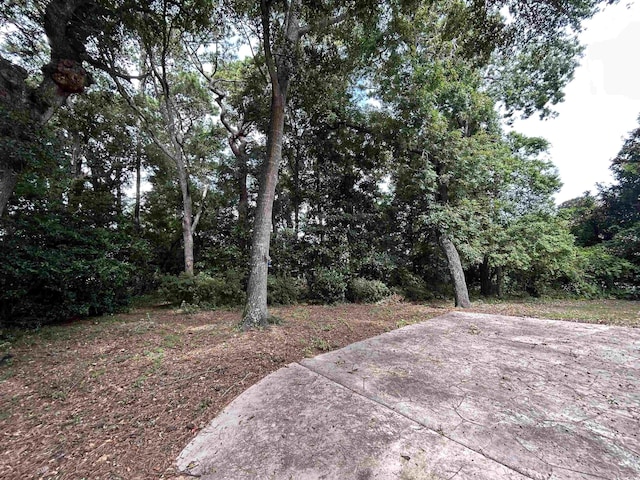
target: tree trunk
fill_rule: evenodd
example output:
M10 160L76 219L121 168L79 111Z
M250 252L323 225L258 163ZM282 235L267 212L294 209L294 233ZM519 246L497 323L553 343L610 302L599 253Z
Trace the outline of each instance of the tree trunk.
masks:
M49 62L42 67L43 77L38 87L30 86L27 71L0 56L0 110L5 110L8 114L5 120L0 120L0 135L18 142L33 140L39 134L38 130L48 122L58 108L62 106L71 94L82 93L91 82L91 78L83 68L81 58L85 52L84 43L95 27L99 29L99 18L85 13L95 6L92 0L52 0L47 3L42 19L50 50ZM27 164L16 153L19 149L12 148L7 151L0 151L0 217L4 212L6 205L17 183L17 178Z
M481 286L481 294L486 297L492 295L494 291L491 279L491 268L489 264L488 256L484 256L483 262L480 266Z
M497 267L496 292L496 293L498 297L502 297L503 291L503 267Z
M141 232L141 220L140 216L141 210L141 177L142 156L141 152L140 139L138 138L136 143L136 182L135 195L134 218L134 228L136 232Z
M454 283L455 297L455 303L456 307L468 308L471 307L465 278L459 255L455 246L449 238L445 235L441 235L439 238L440 245L447 259L448 264L451 276Z
M277 85L272 85L272 92L271 113L267 152L254 223L250 265L250 275L247 290L247 300L244 312L242 326L246 329L266 325L269 317L267 306L267 283L272 216L279 166L281 161L285 114L286 96L286 91L281 91Z
M249 220L248 222L249 216L248 214L249 210L249 198L247 185L248 171L248 161L246 151L243 149L236 158L238 163L238 191L239 195L238 212L239 215L238 220L239 225L243 234L248 230Z
M17 183L17 174L8 167L0 169L0 219L4 213L5 208L14 190Z
M194 275L193 231L192 225L193 217L193 207L188 178L188 174L184 160L180 152L177 152L175 159L179 178L179 182L181 190L183 203L183 208L182 229L184 249L184 259L185 273L190 276Z

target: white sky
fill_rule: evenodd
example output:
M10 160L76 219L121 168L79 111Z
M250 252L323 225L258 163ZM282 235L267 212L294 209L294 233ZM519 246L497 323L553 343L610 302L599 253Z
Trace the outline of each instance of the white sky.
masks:
M609 184L612 180L609 169L610 160L617 155L627 134L637 126L637 119L640 114L640 8L640 1L628 7L629 1L623 0L618 4L607 7L586 24L580 39L587 47L573 81L565 88L565 101L555 107L559 114L555 119L540 121L536 115L530 119L514 121L514 129L529 136L542 136L551 142L551 159L558 168L564 186L556 196L557 204L579 196L588 190L596 194L596 183Z

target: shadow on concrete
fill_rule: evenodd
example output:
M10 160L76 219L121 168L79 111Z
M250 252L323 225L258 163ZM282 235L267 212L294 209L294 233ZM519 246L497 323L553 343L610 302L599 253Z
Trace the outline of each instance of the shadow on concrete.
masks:
M207 479L467 479L640 479L640 329L534 319L454 312L282 368L241 394L186 447L177 460L180 471Z

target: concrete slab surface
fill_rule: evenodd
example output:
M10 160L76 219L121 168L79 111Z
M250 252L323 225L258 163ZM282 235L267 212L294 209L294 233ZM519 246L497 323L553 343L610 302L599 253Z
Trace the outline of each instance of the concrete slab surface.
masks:
M455 312L413 325L280 369L240 395L187 446L176 461L181 472L208 479L471 479L640 479L640 329L523 318Z

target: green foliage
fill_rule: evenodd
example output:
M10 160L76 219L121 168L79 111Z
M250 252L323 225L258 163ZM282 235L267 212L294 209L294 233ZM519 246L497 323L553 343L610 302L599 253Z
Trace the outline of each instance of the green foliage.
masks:
M433 299L433 293L429 288L427 284L423 278L415 274L404 268L399 268L394 275L394 285L398 288L400 292L407 300L414 301L423 301Z
M268 305L292 305L298 303L304 296L306 288L303 282L296 278L287 275L279 276L274 276L270 275L268 278Z
M327 304L332 304L339 303L344 301L347 288L347 282L343 273L337 270L321 268L316 271L308 278L309 292L309 299L318 303Z
M579 250L579 264L581 268L581 275L577 276L572 286L575 292L580 296L589 298L610 295L622 297L632 297L637 294L636 289L632 287L633 274L638 272L635 266L623 258L615 256L603 245L598 245Z
M21 216L8 223L10 231L0 237L0 269L4 273L0 277L0 324L27 327L39 326L72 318L116 312L127 306L133 294L138 293L152 272L147 272L142 261L148 254L148 245L143 241L119 232L80 223L72 217L61 213L43 215L33 212L28 215Z
M190 306L207 307L212 308L226 306L233 306L243 303L245 295L242 285L242 277L236 272L231 270L223 274L213 276L203 273L191 276L183 273L178 276L165 276L161 281L160 292L166 300L175 305L185 304Z
M501 240L501 246L492 257L495 266L502 262L508 276L509 282L506 286L512 293L525 292L534 296L546 295L559 290L575 276L577 252L574 241L566 222L556 216L544 214L533 214L521 217L516 221L505 231L505 235Z
M391 293L388 287L382 282L378 280L369 280L357 277L351 280L348 285L347 297L350 301L358 303L374 303L382 300L388 297Z

